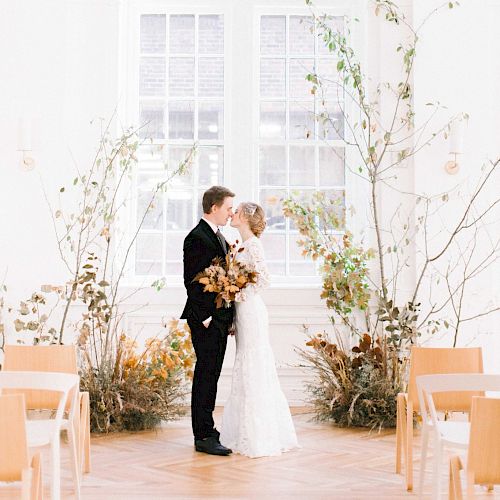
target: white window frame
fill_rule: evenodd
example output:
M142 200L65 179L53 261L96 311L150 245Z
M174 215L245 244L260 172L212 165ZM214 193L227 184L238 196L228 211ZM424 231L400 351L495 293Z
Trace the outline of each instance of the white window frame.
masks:
M224 137L224 184L236 193L235 204L249 200L258 200L259 188L258 182L259 122L260 50L260 16L265 15L307 15L311 12L305 5L298 7L287 7L282 0L249 0L245 2L246 12L231 0L215 0L203 3L199 1L185 0L181 3L177 0L131 0L122 7L122 33L120 38L123 55L120 61L119 115L122 123L133 123L138 111L140 14L219 14L224 16ZM316 0L315 5L316 11L334 16L359 17L363 23L365 6L361 0L346 1L338 0L332 8L332 2L327 0ZM272 288L319 288L321 283L320 276L272 276ZM360 180L346 169L345 180L345 193L346 205L366 206L367 200ZM124 285L149 285L156 277L145 278L128 274L124 279ZM167 284L172 287L182 287L182 276L167 276ZM357 222L347 209L346 216L346 226L352 231ZM353 149L345 146L345 163L351 163L355 156ZM354 42L354 46L361 47L362 34L358 33ZM229 227L225 234L234 240L237 233ZM131 254L129 268L135 261L135 255ZM131 210L130 217L135 217L135 213Z
M142 14L166 15L166 35L168 39L169 21L169 15L195 15L195 38L197 38L198 15L222 15L224 19L224 68L229 52L229 43L227 23L230 18L228 5L229 1L214 1L207 5L202 5L188 0L184 2L164 0L160 1L151 1L131 0L122 11L122 21L121 25L126 27L120 39L124 41L124 55L121 59L122 68L120 74L125 75L123 89L118 93L121 97L120 116L123 123L135 123L139 113L139 71L141 54L140 49L140 20ZM230 161L231 153L226 146L231 140L230 113L226 103L230 100L231 92L228 80L229 76L228 71L224 71L224 91L221 97L206 100L222 101L224 106L224 135L222 140L211 140L207 142L220 144L224 147L223 165L224 184L230 185L231 174L226 162ZM135 274L135 244L129 255L128 271L124 278L124 284L133 286L146 285L160 277L155 275L148 277ZM130 192L134 200L130 205L128 214L129 220L135 221L137 208L134 190L137 183L137 175L145 171L137 169L133 174L133 179L130 186ZM166 275L168 285L181 286L183 282L181 275ZM195 140L175 140L174 147L188 147L194 144ZM166 263L164 255L168 231L162 230L162 263ZM166 87L168 88L169 60L170 55L167 50L165 54ZM196 102L205 99L197 97L192 97L195 102L194 115L194 130L196 131L198 119ZM167 144L171 141L168 136L168 110L167 108L165 139L154 142ZM189 96L172 98L163 96L164 102L191 100ZM194 75L195 95L197 86L198 64L195 63ZM199 190L193 180L193 186L186 186L186 190L195 193ZM193 203L197 203L197 198L193 194ZM199 61L196 53L191 56ZM205 144L197 142L201 147ZM129 238L133 233L129 232Z
M257 180L259 176L258 167L259 147L266 142L259 137L260 113L260 51L257 46L254 51L253 65L255 74L252 100L255 104L252 122L253 136L252 140L253 162L255 184L254 189L254 199L258 199L260 187ZM280 1L271 1L254 9L254 45L260 44L260 18L267 15L309 16L311 11L307 8L296 8L284 7ZM355 222L350 210L348 210L349 205L366 206L366 197L355 197L356 192L364 191L360 185L360 180L346 168L345 175L346 227L352 231ZM325 13L332 16L346 16L352 18L360 11L358 2L351 2L337 1L332 8L332 2L314 2L316 12ZM294 287L318 287L321 282L320 276L273 276L273 281L277 286ZM325 140L324 144L334 147L342 145L345 152L345 165L354 160L356 153L353 147L344 144L344 140ZM317 141L283 139L283 143L287 145L315 145ZM288 260L290 238L291 232L287 230L286 247L287 260L286 265L287 271L290 264ZM359 46L359 36L352 40L354 44ZM317 170L319 158L315 158L315 171ZM286 125L288 134L289 119L287 112ZM348 134L347 128L344 129L344 137ZM286 59L290 59L290 54L286 52ZM286 78L286 86L289 86L287 73ZM290 187L290 191L301 188L294 188ZM304 58L311 57L304 54ZM289 103L294 100L288 98ZM315 44L320 43L316 39ZM362 205L357 203L362 201ZM269 5L273 3L277 5ZM279 58L283 56L275 56Z

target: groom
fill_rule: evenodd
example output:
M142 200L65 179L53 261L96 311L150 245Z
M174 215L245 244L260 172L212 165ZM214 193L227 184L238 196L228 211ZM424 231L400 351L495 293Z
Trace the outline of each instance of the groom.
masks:
M216 309L215 303L216 293L203 292L204 286L193 280L196 275L212 264L212 260L216 257L224 258L228 249L228 244L217 226L225 226L233 214L232 210L234 193L222 186L213 186L204 193L202 203L204 215L198 224L185 238L183 247L184 259L184 282L187 292L187 301L181 318L186 319L191 331L192 341L197 358L193 380L191 405L192 425L196 451L217 455L227 456L233 451L221 445L219 439L219 432L215 429L213 417L217 390L217 383L220 375L227 343L227 336L233 321L233 307Z

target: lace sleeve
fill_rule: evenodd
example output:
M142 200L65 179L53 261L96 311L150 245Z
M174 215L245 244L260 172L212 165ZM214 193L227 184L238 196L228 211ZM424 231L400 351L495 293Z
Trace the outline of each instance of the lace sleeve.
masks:
M261 290L269 287L270 283L270 279L261 242L254 238L246 248L247 256L247 264L258 273L257 282L254 284L247 285L242 292L237 295L236 300L238 302L245 301L249 296L259 292Z

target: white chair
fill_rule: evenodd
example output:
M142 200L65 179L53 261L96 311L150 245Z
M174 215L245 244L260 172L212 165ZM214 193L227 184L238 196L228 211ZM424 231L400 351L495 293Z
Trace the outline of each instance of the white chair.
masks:
M410 492L413 488L413 447L414 413L420 413L420 408L416 383L416 376L450 373L483 373L482 349L478 347L459 348L425 347L413 346L411 350L408 383L406 392L397 394L396 452L396 473L402 473L402 464L404 464L406 489ZM471 398L458 397L443 394L434 401L438 410L459 411L470 412Z
M67 430L70 444L72 469L76 498L79 498L80 492L79 466L77 451L78 444L73 422L78 402L79 376L74 374L47 372L0 371L0 393L17 393L22 392L31 396L33 392L41 392L52 395L57 394L58 398L55 417L47 419L28 420L26 423L28 447L33 448L50 445L51 455L51 494L52 500L60 500L60 435L62 428ZM68 415L64 417L67 409Z
M416 378L417 388L422 419L422 445L420 470L419 495L422 496L425 474L425 470L429 437L434 436L434 463L433 498L440 498L441 490L441 467L443 459L443 450L445 446L467 449L469 441L470 422L466 421L450 421L439 419L433 397L434 393L466 393L470 397L483 395L484 391L500 391L500 375L496 375L472 373L462 374L449 374L423 375Z
M31 345L9 344L4 347L3 369L9 371L27 371L56 372L78 374L77 357L77 350L75 345ZM80 438L78 455L81 462L81 469L83 473L89 473L91 467L90 458L90 425L89 396L88 392L80 392L80 413L76 412L75 427ZM30 404L35 404L38 408L44 401L39 397L27 401L27 407L31 408Z

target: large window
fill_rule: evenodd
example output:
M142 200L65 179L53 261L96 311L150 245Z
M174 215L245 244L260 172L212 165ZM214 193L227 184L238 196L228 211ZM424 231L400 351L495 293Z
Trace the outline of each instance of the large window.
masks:
M258 176L259 198L266 210L268 218L268 231L263 235L272 273L289 276L314 276L316 271L314 263L302 257L301 250L297 245L298 233L290 222L283 217L280 201L291 194L306 200L315 190L322 190L343 204L345 179L344 168L343 121L339 106L344 98L337 83L336 61L320 41L310 16L264 15L260 17L259 92L259 129ZM311 83L304 78L311 73L321 74L325 83L324 91L312 94ZM341 28L343 19L336 18L332 20ZM326 111L331 119L325 121L320 118Z
M345 196L343 121L340 109L344 102L337 83L336 59L323 46L310 17L267 6L265 12L240 12L227 0L213 1L213 12L190 7L184 11L181 5L166 0L150 9L139 1L131 16L136 34L133 38L135 57L131 58L129 93L134 122L143 125L140 134L145 143L140 149L139 167L133 178L137 201L135 211L136 218L142 214L149 201L152 188L165 176L165 169L175 169L194 143L198 144L197 158L189 175L177 178L147 216L135 248L134 276L182 276L182 239L201 217L201 194L212 184L223 184L237 192L237 201L260 200L266 211L268 225L263 241L272 274L287 282L315 281L316 271L315 264L303 258L297 245L298 231L282 216L281 200L293 193L305 198L317 190L322 190L343 205ZM312 94L306 74L319 71L327 84L325 91ZM344 17L337 16L331 21L341 28ZM318 119L326 109L333 120Z
M171 186L148 215L136 244L135 275L182 275L182 242L188 230L192 228L201 215L200 199L203 191L211 185L223 183L224 157L224 19L222 15L142 14L140 18L139 99L138 120L141 125L140 135L146 141L141 150L139 171L136 177L137 201L137 218L142 215L150 200L152 188L165 177L165 166L172 172L186 156L194 143L198 143L198 152L194 166L187 175L175 177Z

